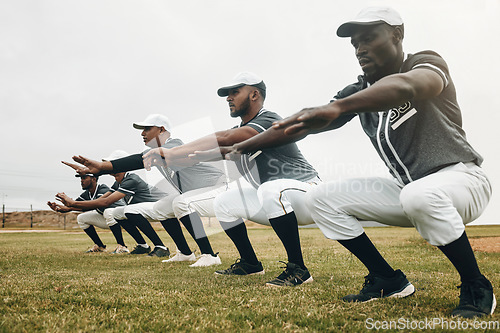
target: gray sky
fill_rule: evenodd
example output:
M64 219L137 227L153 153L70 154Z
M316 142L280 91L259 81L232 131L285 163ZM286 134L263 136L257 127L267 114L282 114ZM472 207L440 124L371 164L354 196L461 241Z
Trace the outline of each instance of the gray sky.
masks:
M476 223L499 223L495 209L500 200L495 191L500 187L498 145L500 135L496 125L500 123L498 89L494 80L500 76L500 66L496 64L500 48L497 40L500 35L500 0L388 1L351 1L339 6L337 1L257 0L253 1L221 0L153 1L97 0L76 1L71 0L2 0L0 4L0 143L0 197L8 210L46 209L45 203L61 190L75 197L82 191L72 170L59 163L77 153L96 159L109 155L112 150L122 149L134 154L144 148L139 131L132 128L132 122L143 120L149 113L165 113L175 126L174 135L188 141L207 133L232 127L237 121L231 118L225 100L217 96L216 90L240 71L252 71L263 77L268 87L266 107L286 117L306 107L324 104L339 90L351 82L361 73L349 41L335 36L337 25L354 17L359 10L368 5L390 5L400 12L405 22L405 50L408 54L429 48L441 54L448 63L457 91L469 140L485 158L484 167L493 183L494 195L487 210ZM324 181L355 176L388 175L356 119L342 129L309 137L299 143L304 155L318 170ZM111 185L114 178L104 175L100 181Z

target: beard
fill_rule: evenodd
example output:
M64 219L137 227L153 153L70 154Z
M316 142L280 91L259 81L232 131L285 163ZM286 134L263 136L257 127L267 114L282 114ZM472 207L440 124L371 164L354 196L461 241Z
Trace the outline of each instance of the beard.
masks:
M237 109L236 108L232 111L230 111L230 115L232 118L236 118L241 116L247 113L250 107L250 96L246 96L248 97L242 102L241 106Z

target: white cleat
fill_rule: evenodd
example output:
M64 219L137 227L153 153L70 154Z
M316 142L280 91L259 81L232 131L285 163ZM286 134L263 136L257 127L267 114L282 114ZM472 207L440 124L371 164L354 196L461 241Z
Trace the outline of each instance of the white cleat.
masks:
M202 254L199 258L195 263L190 265L190 267L206 267L216 265L220 265L221 263L220 257L217 254L215 257L210 254Z
M193 252L189 255L186 255L179 251L177 251L177 253L172 257L168 259L164 260L161 261L164 262L179 262L192 261L196 261L196 257L194 253Z

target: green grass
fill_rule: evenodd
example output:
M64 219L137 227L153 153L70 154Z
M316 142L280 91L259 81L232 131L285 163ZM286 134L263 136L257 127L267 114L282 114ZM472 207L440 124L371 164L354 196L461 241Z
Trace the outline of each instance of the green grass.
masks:
M30 233L16 233L0 234L0 332L155 332L188 331L228 332L253 330L269 332L288 331L366 331L366 320L390 321L441 318L453 319L448 315L458 302L458 275L439 250L425 243L415 230L399 228L368 228L367 233L393 267L402 269L417 289L416 294L405 299L387 299L361 304L348 304L341 301L343 295L359 291L367 272L358 261L336 242L325 239L319 229L301 229L301 239L306 262L315 282L300 287L280 289L264 286L265 282L281 273L281 264L276 261L286 259L284 250L271 228L249 229L249 234L258 255L266 270L266 275L243 277L214 276L214 267L202 268L190 268L187 263L165 264L158 258L138 256L81 253L92 244L84 232ZM500 279L500 254L478 252L477 256L482 272L490 278L498 294ZM223 264L220 268L227 268L237 257L237 251L224 233L209 236L214 250L219 251ZM500 236L500 226L479 226L466 228L470 237ZM110 250L115 246L111 232L98 231ZM159 233L171 249L175 247L164 231ZM488 321L500 321L500 316L496 312ZM133 245L132 240L126 237L129 246Z

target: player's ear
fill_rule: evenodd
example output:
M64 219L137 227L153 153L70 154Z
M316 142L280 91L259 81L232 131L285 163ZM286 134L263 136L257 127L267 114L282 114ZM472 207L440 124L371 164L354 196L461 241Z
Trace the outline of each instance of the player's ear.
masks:
M401 26L395 26L393 30L393 42L396 44L402 42L404 35L403 27Z
M251 94L251 99L255 101L259 99L260 94L258 90L259 89L254 89Z

